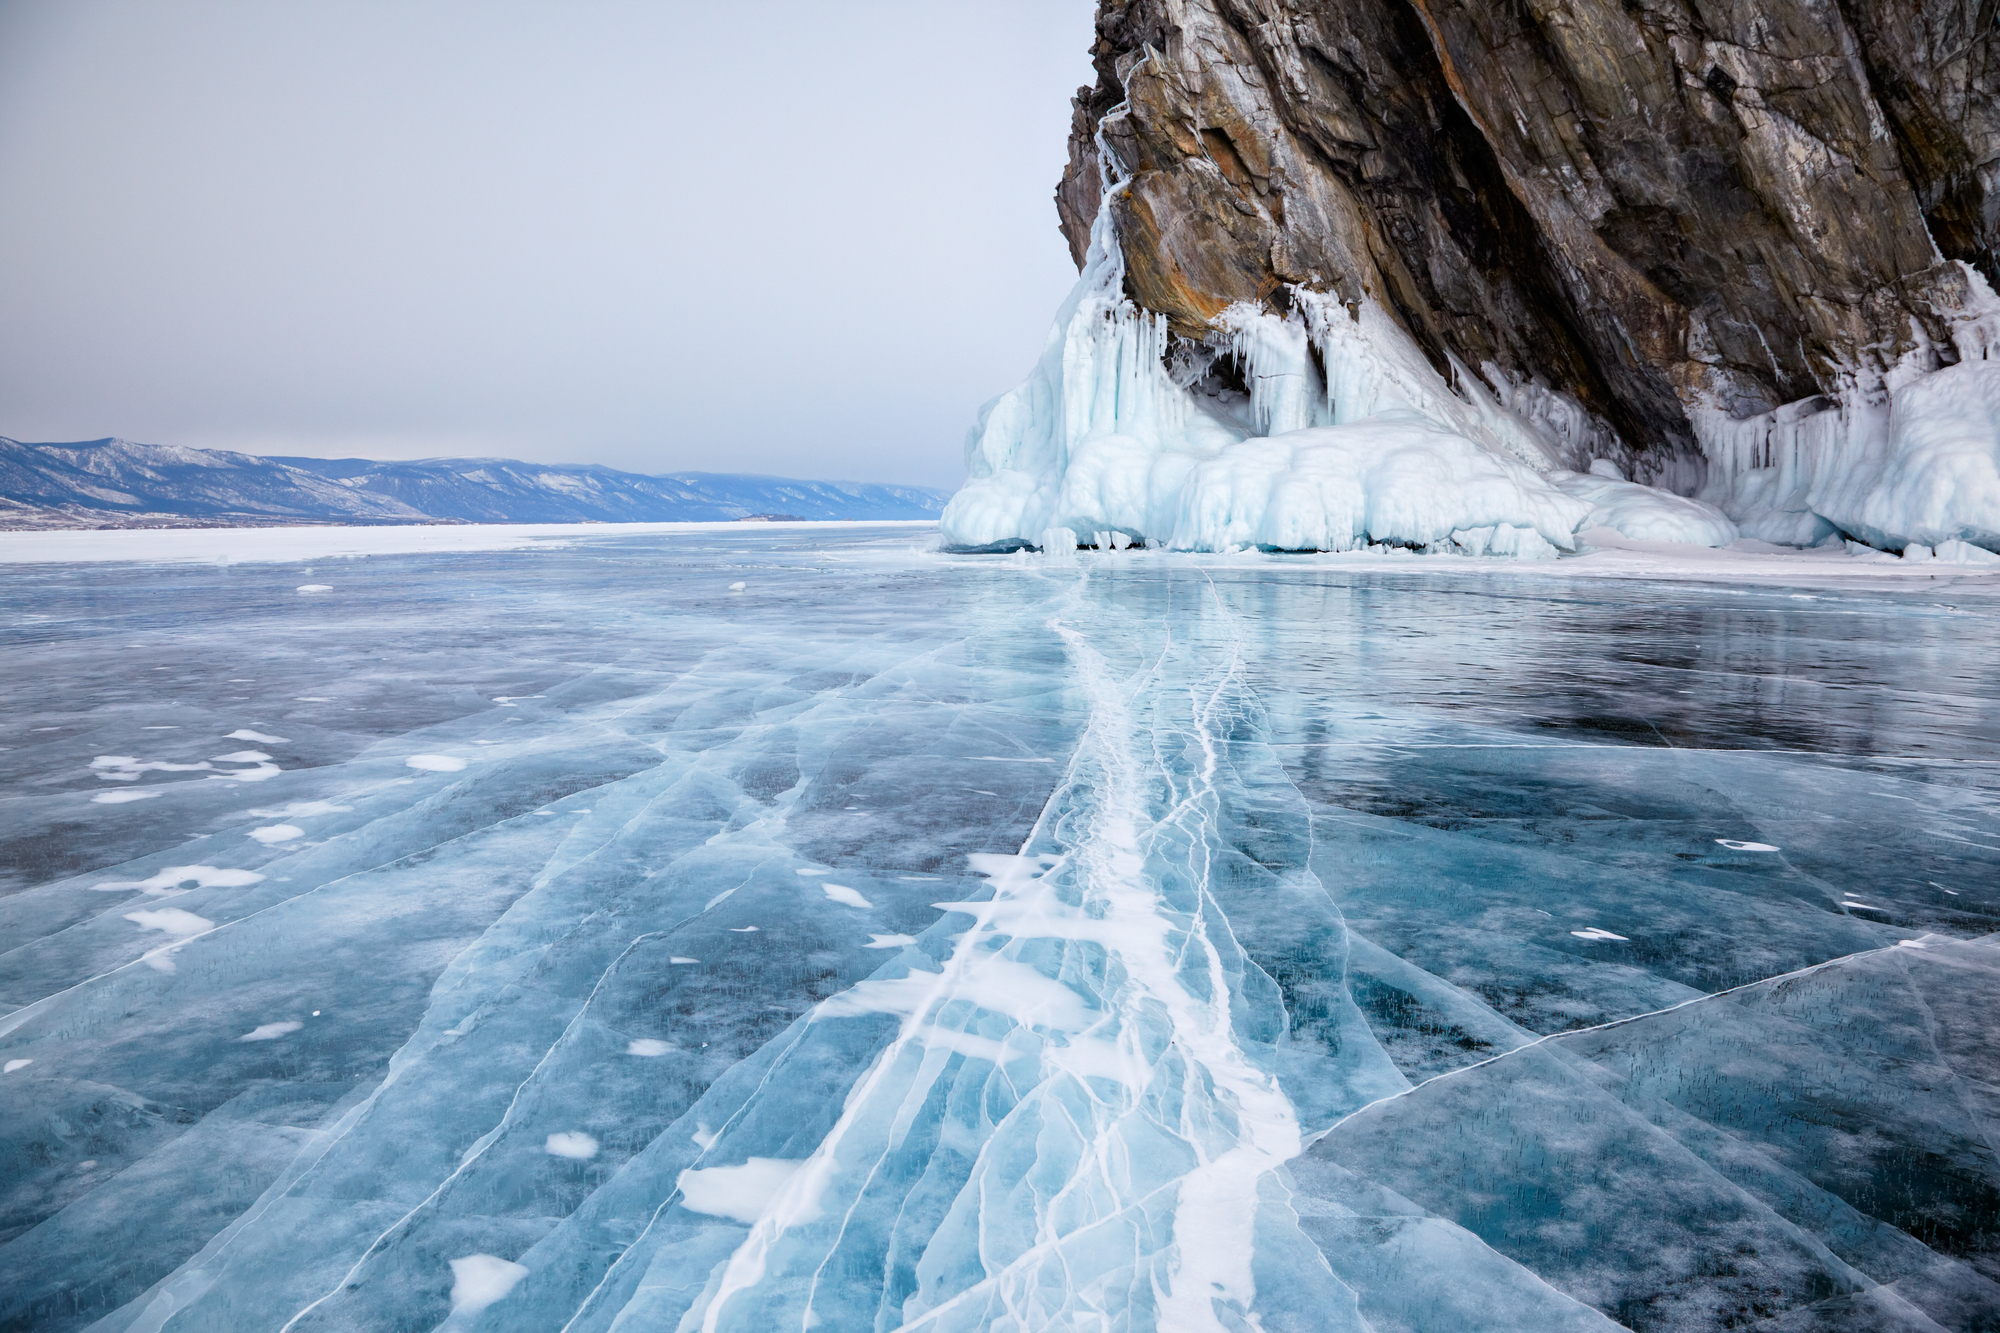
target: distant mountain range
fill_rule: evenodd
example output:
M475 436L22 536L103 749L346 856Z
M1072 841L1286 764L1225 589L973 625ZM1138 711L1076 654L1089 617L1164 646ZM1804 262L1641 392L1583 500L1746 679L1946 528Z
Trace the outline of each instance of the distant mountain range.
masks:
M927 488L695 472L650 476L591 465L549 465L497 459L438 459L403 462L272 457L108 439L73 443L24 443L0 437L0 529L319 524L642 522L738 520L753 517L863 520L936 518L949 493Z

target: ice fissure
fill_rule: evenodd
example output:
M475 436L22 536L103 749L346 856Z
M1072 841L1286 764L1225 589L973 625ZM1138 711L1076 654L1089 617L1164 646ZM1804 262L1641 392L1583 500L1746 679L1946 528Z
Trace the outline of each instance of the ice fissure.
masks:
M1255 1326L1259 1310L1323 1305L1334 1326L1361 1328L1352 1294L1321 1263L1260 1294L1257 1263L1285 1250L1310 1253L1270 1173L1297 1154L1342 1087L1408 1086L1385 1063L1345 1080L1322 1051L1297 1050L1276 987L1232 932L1217 878L1226 859L1225 790L1250 700L1238 656L1224 642L1135 644L1084 597L1085 580L1050 619L1088 709L1076 748L1034 831L1017 854L974 856L991 897L935 904L949 916L898 962L821 1005L805 1023L827 1042L858 1021L893 1019L894 1033L847 1095L838 1119L763 1211L686 1314L649 1304L648 1317L704 1330L795 1326L918 1330L1094 1327L1222 1329ZM1337 915L1306 871L1295 887L1333 932ZM827 1280L830 1271L883 1270L887 1290ZM1152 655L1127 676L1112 665L1137 648ZM736 1156L727 1126L704 1156ZM1214 607L1204 619L1227 629L1227 615Z

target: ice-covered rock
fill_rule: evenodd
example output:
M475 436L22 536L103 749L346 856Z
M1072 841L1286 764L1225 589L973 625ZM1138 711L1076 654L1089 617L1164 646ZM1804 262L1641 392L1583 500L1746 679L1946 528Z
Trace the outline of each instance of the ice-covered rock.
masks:
M1896 550L1955 541L1987 549L2000 548L2000 360L1988 359L1988 315L2000 307L1980 276L1968 268L1967 281L1977 294L1972 313L1958 325L1958 363L1928 370L1920 363L1906 364L1874 386L1855 381L1838 398L1818 397L1735 421L1719 410L1696 413L1696 426L1711 468L1705 496L1729 512L1748 535L1802 546L1838 530L1879 549Z
M1109 208L1099 210L1083 271L1026 382L984 407L967 440L968 482L947 507L941 523L947 544L966 549L1037 547L1063 555L1076 544L1150 543L1180 550L1344 550L1382 544L1533 557L1574 549L1574 532L1591 519L1648 538L1724 544L1737 534L1714 509L1620 480L1585 478L1587 496L1568 491L1555 469L1580 443L1603 448L1602 433L1580 406L1549 390L1440 374L1402 327L1371 300L1346 303L1302 287L1291 290L1284 315L1243 301L1220 311L1202 343L1170 337L1167 321L1126 299L1123 255ZM1128 183L1106 179L1111 194Z
M2000 248L1995 182L1964 165L1992 159L1994 92L1960 71L1986 68L2000 30L1946 0L1828 6L1816 0L1773 0L1703 11L1700 42L1688 38L1683 7L1582 0L1553 7L1354 0L1338 5L1272 0L1251 10L1229 0L1108 0L1098 7L1094 86L1078 91L1057 211L1079 267L1095 262L1111 214L1124 280L1105 294L1145 324L1200 409L1235 440L1353 422L1400 404L1542 471L1557 467L1703 498L1752 539L1807 547L1840 535L1892 552L1949 539L2000 547L1994 442L2000 397L1986 359L2000 316L1986 282ZM1637 540L1719 541L1729 529L1714 516L1628 495L1592 518ZM1159 506L1191 474L1179 444L1122 426L1146 447L1117 486ZM1018 481L1039 525L1064 521L1057 482ZM1028 477L1058 478L1088 432L1073 430ZM1075 389L1052 380L1039 405L1059 406Z

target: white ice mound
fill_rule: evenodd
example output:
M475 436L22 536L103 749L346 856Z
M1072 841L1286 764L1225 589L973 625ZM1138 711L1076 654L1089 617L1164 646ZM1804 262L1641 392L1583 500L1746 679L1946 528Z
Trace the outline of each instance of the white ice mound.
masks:
M1500 552L1488 537L1474 554L1548 555L1573 548L1572 534L1588 511L1525 466L1411 412L1390 412L1353 425L1311 428L1242 441L1195 465L1181 484L1168 546L1183 550L1265 549L1343 551L1378 543L1435 548L1463 533L1504 526L1537 534L1537 541ZM1472 550L1472 542L1460 539L1458 548Z
M941 516L945 542L959 548L1044 547L1065 530L1087 545L1145 543L1182 550L1270 549L1343 551L1378 544L1520 556L1545 556L1570 549L1597 502L1572 497L1542 474L1601 442L1582 409L1550 391L1505 386L1509 406L1467 371L1447 382L1400 325L1368 299L1352 303L1301 288L1289 290L1283 315L1242 303L1223 311L1203 343L1170 340L1166 318L1141 310L1123 295L1123 261L1108 205L1099 210L1084 271L1057 317L1038 365L1023 384L984 407L966 442L968 480ZM1722 544L1736 536L1722 515L1627 482L1611 526L1643 517L1646 532L1699 533L1668 538ZM1240 372L1240 390L1210 370L1221 363ZM1638 494L1661 494L1661 505L1648 507Z
M1560 470L1548 473L1548 480L1567 495L1590 506L1585 528L1608 527L1633 540L1687 543L1707 547L1724 547L1740 538L1738 527L1722 510L1713 505L1607 475L1608 467L1585 474Z
M1815 508L1843 529L1877 545L1898 548L1914 542L1933 547L1954 539L1989 548L2000 547L2000 362L1979 360L1940 369L1900 388L1893 394L1884 453L1875 468L1842 468L1823 478Z
M1442 548L1457 531L1508 528L1536 534L1533 542L1480 546L1491 553L1543 555L1574 548L1573 534L1591 510L1539 475L1555 458L1530 425L1471 388L1469 401L1451 390L1386 316L1317 303L1305 292L1288 320L1238 306L1223 316L1252 391L1247 395L1203 395L1178 383L1166 364L1166 323L1091 282L1117 266L1100 254L1068 301L1038 368L1022 386L985 407L967 442L968 479L941 519L946 542L959 547L1045 546L1044 533L1068 529L1087 543L1104 533L1181 550L1270 549L1344 551L1377 543ZM1320 350L1331 389L1315 367L1309 346Z

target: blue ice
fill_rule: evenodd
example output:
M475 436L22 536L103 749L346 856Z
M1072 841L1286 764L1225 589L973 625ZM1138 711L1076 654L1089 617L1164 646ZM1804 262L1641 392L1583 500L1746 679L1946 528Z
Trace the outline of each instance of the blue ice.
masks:
M934 534L864 529L590 536L567 547L294 565L8 567L0 878L0 1330L1149 1330L1986 1329L2000 1321L2000 826L2000 599L1977 586L1773 588L1341 566L1313 558L1084 551L1069 560L940 555Z

